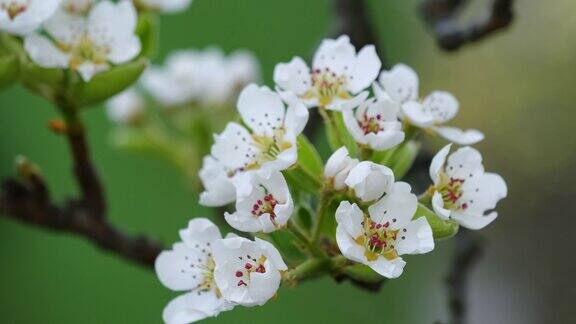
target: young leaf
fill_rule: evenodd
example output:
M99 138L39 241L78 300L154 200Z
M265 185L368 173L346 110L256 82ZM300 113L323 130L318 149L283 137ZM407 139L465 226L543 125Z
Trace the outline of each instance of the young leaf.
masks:
M419 203L414 219L421 217L425 217L432 228L434 239L437 240L449 238L453 236L457 233L459 228L457 224L451 221L442 219L431 210L425 206L421 203Z
M298 153L298 165L302 167L306 172L315 177L318 181L322 181L323 166L323 162L319 154L313 145L304 135L300 135L297 139Z
M389 164L393 171L396 179L402 179L405 174L409 171L413 164L419 151L420 145L413 141L407 141L409 142L402 143L400 147L394 151L393 155Z
M114 67L107 71L97 74L88 82L84 82L80 80L72 86L71 92L71 96L79 107L93 105L101 102L119 93L129 87L138 80L141 74L147 66L148 61L145 57L141 59Z
M19 63L16 56L8 53L4 54L0 53L0 89L11 84L18 78L20 69L19 68Z
M156 13L150 12L144 12L139 14L138 23L136 29L136 34L140 37L142 47L139 57L153 57L157 50L159 34L158 36L158 18Z

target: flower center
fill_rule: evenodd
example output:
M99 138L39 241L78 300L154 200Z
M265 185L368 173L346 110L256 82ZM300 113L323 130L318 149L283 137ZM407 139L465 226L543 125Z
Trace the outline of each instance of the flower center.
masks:
M274 136L253 135L253 142L259 152L259 154L254 163L255 168L266 162L275 160L279 154L288 149L292 146L292 144L284 140L284 129L279 129L275 131Z
M59 47L64 51L70 53L70 67L73 69L77 69L82 64L86 62L91 62L97 64L105 64L107 56L110 50L107 46L100 45L92 40L88 35L84 33L79 38L73 45L59 44Z
M276 216L274 210L274 209L278 202L272 194L268 193L261 199L257 200L254 204L251 212L253 216L258 217L264 214L268 213L273 222Z
M13 20L20 14L26 11L28 7L28 1L14 1L7 4L0 4L0 9L4 10L7 14L10 19Z
M82 2L75 0L69 0L63 4L63 7L65 11L71 14L76 14L80 15L85 14L91 9L92 5L92 1L90 0L86 0Z
M267 259L266 257L262 255L258 259L249 255L245 256L240 256L239 259L246 262L245 263L242 268L238 269L235 274L235 277L238 278L237 286L247 286L250 282L250 274L253 272L261 273L265 273L266 269L264 265Z
M364 234L355 239L357 243L364 246L365 250L364 254L368 261L375 261L381 255L388 260L393 260L399 257L398 256L395 246L399 230L395 230L389 229L390 223L388 222L381 224L375 222L366 216L362 223L364 230Z
M358 121L359 128L360 127L363 131L365 136L366 134L372 133L376 134L384 129L381 125L382 116L379 114L375 116L369 117L365 113L363 119Z
M316 69L311 73L312 83L312 88L304 96L304 98L317 98L319 102L319 106L324 107L330 104L334 98L348 99L351 97L349 93L345 88L346 81L346 77L342 75L338 75L327 68L324 70Z
M452 210L459 209L465 209L468 207L466 203L461 204L457 203L463 194L463 185L465 181L464 179L450 177L443 172L440 175L440 181L436 188L441 195L444 203L444 208Z

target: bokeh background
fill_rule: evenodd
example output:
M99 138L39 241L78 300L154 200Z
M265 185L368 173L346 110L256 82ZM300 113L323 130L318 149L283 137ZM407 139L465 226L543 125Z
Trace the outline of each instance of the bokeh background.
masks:
M464 128L473 127L484 131L488 139L476 146L483 152L487 169L501 173L509 183L509 198L500 203L498 220L480 233L484 239L485 255L471 273L469 315L470 323L564 323L573 320L576 293L574 247L576 243L576 216L573 198L576 194L575 86L576 82L576 3L571 0L540 1L516 0L514 24L507 30L449 55L437 48L417 14L417 1L374 0L369 7L388 63L406 62L420 73L422 93L444 88L456 94L461 103L461 112L454 123ZM31 228L0 218L0 323L160 323L163 306L176 295L161 286L152 272L102 252L78 238ZM337 285L329 279L307 282L296 289L282 289L276 299L259 308L237 308L205 323L315 323L431 323L448 319L445 278L452 259L453 241L439 243L434 253L409 258L405 274L399 279L388 282L379 294L360 291L347 283ZM158 60L174 49L217 45L228 51L243 47L254 51L261 61L265 83L271 84L273 65L297 55L310 56L319 42L329 32L333 17L329 0L301 0L281 1L259 0L196 0L187 13L162 17L161 46ZM93 155L107 188L112 222L132 232L145 232L166 242L177 240L177 229L184 227L190 217L209 215L212 211L197 205L197 192L191 191L179 173L161 162L114 150L109 144L110 125L101 107L94 107L85 113ZM41 166L55 196L61 200L75 193L73 181L69 173L70 161L63 139L47 130L47 120L57 117L54 109L40 98L30 95L18 85L0 93L0 177L13 175L13 157L24 153ZM477 19L485 15L489 0L482 0L467 10L464 20ZM443 142L431 140L429 147L438 149Z

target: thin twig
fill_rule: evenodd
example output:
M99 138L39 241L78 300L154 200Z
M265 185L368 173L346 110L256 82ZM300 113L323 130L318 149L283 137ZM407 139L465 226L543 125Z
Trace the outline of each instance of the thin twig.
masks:
M135 237L130 236L115 228L106 218L106 203L104 191L96 171L91 161L83 127L74 110L69 109L64 111L68 124L66 136L73 160L74 175L81 192L80 197L72 199L61 205L57 204L51 200L48 188L38 170L27 162L21 159L18 166L23 180L10 178L4 181L0 190L0 216L14 219L33 226L69 233L85 237L101 248L114 253L124 258L152 269L156 257L162 250L162 245L142 236Z
M482 255L481 239L469 230L461 229L459 235L455 237L456 245L455 255L451 271L447 279L448 290L451 319L451 324L463 324L465 321L469 275L473 267Z
M446 51L453 51L468 43L476 42L510 25L513 20L513 0L493 0L492 6L490 12L489 17L482 21L463 28L458 26L456 19L459 13L467 1L465 0L427 0L422 3L420 9L423 19L432 30L439 46Z

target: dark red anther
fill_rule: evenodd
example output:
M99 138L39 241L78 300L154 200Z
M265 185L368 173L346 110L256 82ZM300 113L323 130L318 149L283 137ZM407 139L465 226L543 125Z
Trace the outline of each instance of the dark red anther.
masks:
M245 269L249 270L250 269L252 268L252 265L248 263L245 264Z
M264 273L266 272L265 267L261 264L260 264L255 271L259 273Z
M238 286L243 286L241 285L246 286L248 285L242 280L240 280L237 285Z
M236 277L242 277L243 276L243 272L239 271L238 271L235 273Z

